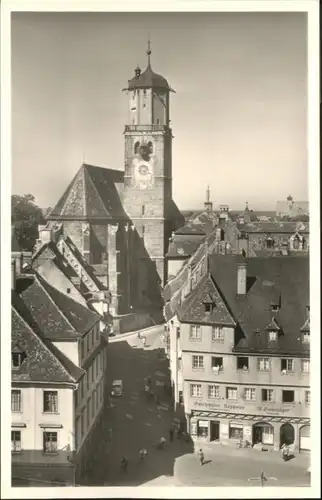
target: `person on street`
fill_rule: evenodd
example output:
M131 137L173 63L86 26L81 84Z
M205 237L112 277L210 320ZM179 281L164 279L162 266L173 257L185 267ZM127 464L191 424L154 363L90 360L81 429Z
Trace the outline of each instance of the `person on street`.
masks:
M173 437L174 431L172 427L169 429L169 438L170 442L173 442Z
M204 462L204 454L202 449L199 449L198 453L198 457L200 462L200 466L203 466Z
M128 461L127 457L125 456L123 456L121 460L121 466L124 472L126 472L127 471Z
M140 462L141 460L142 462L147 454L147 450L143 448L142 448L139 453L140 458Z
M159 443L158 442L158 447L159 449L163 449L166 442L166 439L163 437L161 437Z

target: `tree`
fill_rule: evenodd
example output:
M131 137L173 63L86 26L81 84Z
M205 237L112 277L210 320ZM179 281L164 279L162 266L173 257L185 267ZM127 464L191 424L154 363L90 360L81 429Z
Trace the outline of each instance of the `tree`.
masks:
M35 203L35 197L30 194L25 194L24 196L16 195L11 195L11 223L14 227L19 245L22 250L32 251L38 237L38 224L44 224L45 220L41 209Z

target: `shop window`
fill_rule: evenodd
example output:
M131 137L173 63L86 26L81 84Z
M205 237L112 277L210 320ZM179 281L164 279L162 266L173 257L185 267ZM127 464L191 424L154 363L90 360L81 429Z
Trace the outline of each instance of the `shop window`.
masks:
M195 369L203 369L204 367L204 357L199 355L193 355L192 358L192 368Z
M231 400L237 400L237 388L235 387L227 387L226 390L226 399Z
M191 384L190 387L190 393L191 397L201 397L202 393L202 388L201 384Z
M220 396L220 387L215 385L208 385L208 398L211 399L218 399Z
M58 451L58 436L57 432L44 432L43 435L43 452L48 454L53 453L57 453Z
M294 371L294 359L289 359L291 358L285 359L281 359L281 372L284 373L290 373Z
M248 371L249 367L249 358L247 357L237 357L237 370L246 371Z
M259 371L269 371L269 358L258 358L257 361L257 367Z
M223 371L223 358L221 357L212 357L212 370L214 373L218 373L221 371Z
M264 424L255 424L254 429L254 443L261 443L267 445L273 445L274 443L274 429L272 425L262 423Z
M254 388L245 388L244 391L244 399L247 401L255 401L256 399L256 389Z
M310 371L310 360L306 359L302 359L301 362L301 369L303 373L309 373Z
M294 390L283 390L282 393L282 402L285 403L294 403L295 399L294 392Z
M222 327L213 327L212 330L212 341L217 342L223 342L224 340L224 331Z
M58 391L44 391L43 396L43 412L53 413L57 413L58 411Z
M231 423L229 425L229 438L231 439L235 439L239 440L243 439L243 424Z
M191 325L190 328L190 340L193 341L201 341L201 327L197 325Z
M262 401L265 402L272 402L273 400L273 389L262 389Z
M21 431L18 431L14 430L16 431L11 431L11 448L12 452L20 452L21 450Z
M201 437L208 437L208 421L199 420L198 423L198 436Z
M311 391L307 390L305 392L305 404L309 405L310 403L310 392Z
M21 412L21 390L12 390L11 393L11 411L16 412Z

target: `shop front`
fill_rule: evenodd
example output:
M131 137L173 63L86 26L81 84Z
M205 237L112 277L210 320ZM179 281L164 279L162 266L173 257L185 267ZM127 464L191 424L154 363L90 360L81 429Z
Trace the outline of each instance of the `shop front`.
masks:
M251 446L262 444L269 450L279 450L281 446L284 442L294 445L294 449L308 449L310 445L309 438L309 418L289 418L277 416L264 416L218 412L192 410L191 415L186 415L189 431L192 439L201 439L208 442L219 442L223 444L236 446L241 440L250 442Z

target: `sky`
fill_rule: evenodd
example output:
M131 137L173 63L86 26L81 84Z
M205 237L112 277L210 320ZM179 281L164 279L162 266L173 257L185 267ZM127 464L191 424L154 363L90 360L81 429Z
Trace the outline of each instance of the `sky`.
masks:
M195 13L52 13L18 12L12 14L12 193L17 194L32 193L41 207L54 206L83 162L118 169L124 169L124 129L127 119L127 96L122 90L133 75L137 62L145 69L147 41L151 37L152 47L151 63L154 70L165 77L176 93L171 95L170 115L173 134L173 196L179 208L184 210L202 207L209 184L214 205L227 204L233 209L244 208L246 200L252 210L275 210L276 200L283 200L290 194L297 200L308 200L308 169L306 127L307 97L307 60L306 15L302 13Z

